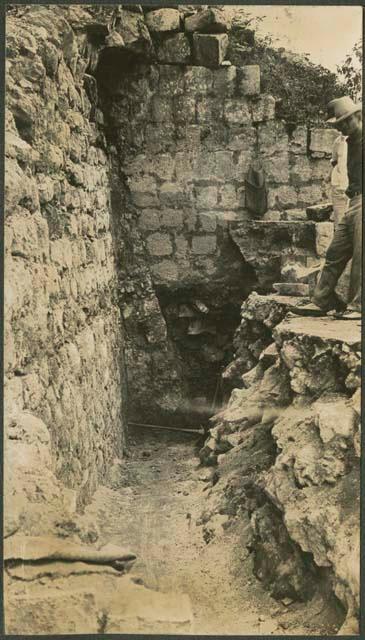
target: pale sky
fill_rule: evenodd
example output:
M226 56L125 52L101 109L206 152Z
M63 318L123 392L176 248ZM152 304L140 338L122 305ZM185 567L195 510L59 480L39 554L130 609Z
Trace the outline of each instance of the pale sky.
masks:
M253 16L262 16L266 17L256 31L264 35L269 33L279 40L274 45L284 47L298 53L309 53L312 61L320 64L336 72L336 65L342 62L362 34L362 7L309 5L301 6L286 5L281 6L269 5L265 6L251 5L246 5L244 9Z

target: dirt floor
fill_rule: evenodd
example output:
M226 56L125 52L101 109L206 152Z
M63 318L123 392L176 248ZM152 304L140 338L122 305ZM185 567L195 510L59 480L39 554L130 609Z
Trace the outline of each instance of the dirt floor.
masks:
M130 438L130 454L112 480L113 489L100 488L86 512L98 523L103 541L129 546L138 556L132 572L141 578L146 586L165 592L185 593L190 597L194 618L193 632L197 634L228 635L334 635L340 624L330 606L319 596L309 603L279 603L272 599L252 573L252 559L246 547L250 529L247 515L243 512L231 519L226 516L215 516L214 521L205 527L199 524L199 518L204 508L209 488L206 482L207 469L201 468L197 456L197 439L190 435L135 429Z

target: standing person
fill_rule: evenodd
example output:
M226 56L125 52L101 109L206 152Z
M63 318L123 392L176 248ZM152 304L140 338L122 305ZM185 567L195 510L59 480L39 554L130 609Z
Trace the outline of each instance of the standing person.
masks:
M348 207L348 198L346 194L346 190L348 187L347 164L347 142L345 137L341 132L340 135L335 139L332 151L331 166L332 164L331 179L331 197L333 206L334 218L334 224L335 230Z
M343 217L338 224L332 241L326 253L325 263L313 295L312 302L302 307L292 307L291 310L298 315L320 316L332 311L337 312L336 317L356 320L361 318L362 241L362 120L361 105L354 103L350 97L345 96L329 102L328 108L332 110L333 116L327 121L333 124L347 139L347 162L348 186L346 193L349 198L349 206ZM352 257L349 294L347 306L340 300L335 291L338 280Z

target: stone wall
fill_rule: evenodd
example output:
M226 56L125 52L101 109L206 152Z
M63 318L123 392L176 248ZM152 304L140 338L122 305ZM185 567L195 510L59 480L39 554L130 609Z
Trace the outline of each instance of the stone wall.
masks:
M23 15L7 17L7 80L5 198L5 407L7 417L24 410L43 420L50 431L55 473L69 486L74 488L81 503L92 493L115 456L121 456L123 447L124 381L121 320L116 293L117 283L107 158L105 140L98 123L99 116L84 86L85 60L80 54L76 36L60 11L35 6L22 9Z

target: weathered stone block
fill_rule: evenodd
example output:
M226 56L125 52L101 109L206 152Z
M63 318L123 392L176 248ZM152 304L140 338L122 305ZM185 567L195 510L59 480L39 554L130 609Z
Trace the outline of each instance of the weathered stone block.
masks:
M159 62L169 64L189 64L191 56L191 49L189 39L182 33L178 33L163 41L157 48L157 58Z
M328 183L330 181L330 177L332 169L330 162L326 159L311 159L312 175L312 180L321 180Z
M197 122L200 124L214 124L218 121L221 121L223 113L223 106L221 102L214 98L205 96L198 100L196 108L197 112Z
M161 227L178 228L182 228L184 220L183 212L178 210L172 209L168 209L162 211L160 215L161 223Z
M186 93L192 93L198 95L202 95L210 93L212 91L214 74L212 70L207 68L203 66L191 66L186 69L184 76L184 85Z
M136 13L119 9L118 14L118 20L114 28L122 37L126 48L134 52L150 56L153 51L153 46L150 34L142 16Z
M148 171L151 175L156 176L161 180L171 180L173 176L174 172L175 164L173 156L170 154L164 154L162 153L149 159L148 167Z
M147 248L149 253L154 256L162 256L171 255L172 251L172 246L170 238L167 234L156 233L149 236L147 240Z
M283 123L275 121L269 121L269 122L258 125L257 129L258 145L261 156L268 156L287 151L288 147L288 136Z
M227 34L209 35L197 33L194 33L193 38L194 57L197 64L208 67L213 68L219 67L222 63L226 54L228 46L228 38Z
M282 219L290 221L290 220L295 221L295 220L299 221L303 221L307 220L307 216L305 210L301 209L290 209L285 211L282 215L283 215Z
M145 131L145 135L146 151L154 155L174 150L176 144L175 139L175 126L170 122L166 122L163 127L158 127L154 124L147 124Z
M311 152L331 154L332 150L334 141L338 136L338 132L334 129L310 129L310 143L309 148Z
M300 188L298 194L298 202L299 206L305 206L317 203L322 200L322 187L317 184L310 184L312 185L305 186Z
M216 249L216 236L194 236L192 242L192 253L200 255L206 255L210 254L215 253Z
M178 268L175 262L171 260L165 260L152 266L152 274L154 282L157 284L168 282L176 282L178 279Z
M133 203L137 206L143 208L153 207L158 205L158 200L156 188L156 184L153 178L149 177L145 177L137 179L130 180L129 187Z
M296 207L298 200L296 191L293 187L289 186L282 186L277 188L270 188L268 196L268 209L278 209L280 210Z
M268 94L262 94L258 100L255 100L252 105L252 122L257 123L275 119L275 106L276 102L274 97Z
M312 220L316 222L321 222L328 221L333 211L333 207L332 203L323 203L311 206L306 208L306 215L308 220Z
M222 186L219 192L219 207L230 210L237 208L239 205L238 199L235 186L232 184L226 184Z
M145 18L148 28L151 32L156 33L168 32L175 31L179 31L180 27L180 14L178 9L166 8L158 9L148 12Z
M199 11L193 15L186 18L184 23L185 31L189 33L199 32L202 33L220 33L225 32L229 29L231 21L229 19L222 10L213 7L202 11Z
M279 184L285 183L289 182L289 158L288 153L280 153L280 154L267 158L263 158L263 167L266 174L266 178L269 182L273 182Z
M332 240L334 232L334 228L333 223L329 222L320 222L315 225L316 241L316 252L319 257L325 257L328 248Z
M251 96L260 94L260 69L259 65L248 65L237 68L237 85L240 95L247 96Z
M165 65L159 65L159 94L164 95L170 96L183 95L185 92L185 84L184 80L185 76L185 69L181 67L177 66Z
M218 180L233 179L235 176L235 172L238 166L234 164L233 152L229 151L215 151L216 167L216 179Z
M305 125L301 125L297 126L292 135L290 142L290 150L295 154L307 154L308 138L308 130Z
M251 124L251 115L248 104L247 102L241 99L231 99L225 101L224 108L224 115L225 119L228 124L236 124L247 125Z
M140 212L139 220L138 224L141 229L150 231L156 230L160 227L159 212L155 210L144 209L144 210Z
M227 135L228 139L226 146L229 150L236 151L236 150L243 151L252 150L256 142L257 135L255 127L245 126L241 126L239 124L235 125L231 125L227 131Z
M162 96L156 95L152 97L151 106L151 116L152 122L165 123L173 120L173 116L172 101L170 96Z
M213 186L209 186L207 187L196 187L196 204L198 209L208 209L213 208L217 206L217 187Z
M278 283L274 283L273 286L274 290L280 295L287 296L296 296L303 297L309 295L309 285L304 283L280 282Z
M236 83L236 78L237 70L235 66L231 65L232 66L223 67L214 71L213 74L213 91L214 93L223 97L228 97L233 95L235 91Z
M293 185L299 185L310 182L312 177L312 168L310 159L303 155L299 155L295 157L295 162L290 170L290 180Z
M199 216L199 221L201 228L202 231L209 232L213 232L216 230L217 224L216 216L211 214L205 213L200 213Z
M216 155L212 152L210 153L202 153L198 155L194 158L193 169L194 167L194 178L196 181L203 180L216 180Z
M173 183L165 183L161 186L160 193L160 201L162 205L166 206L177 207L186 204L188 200L188 194L186 193L181 185Z

